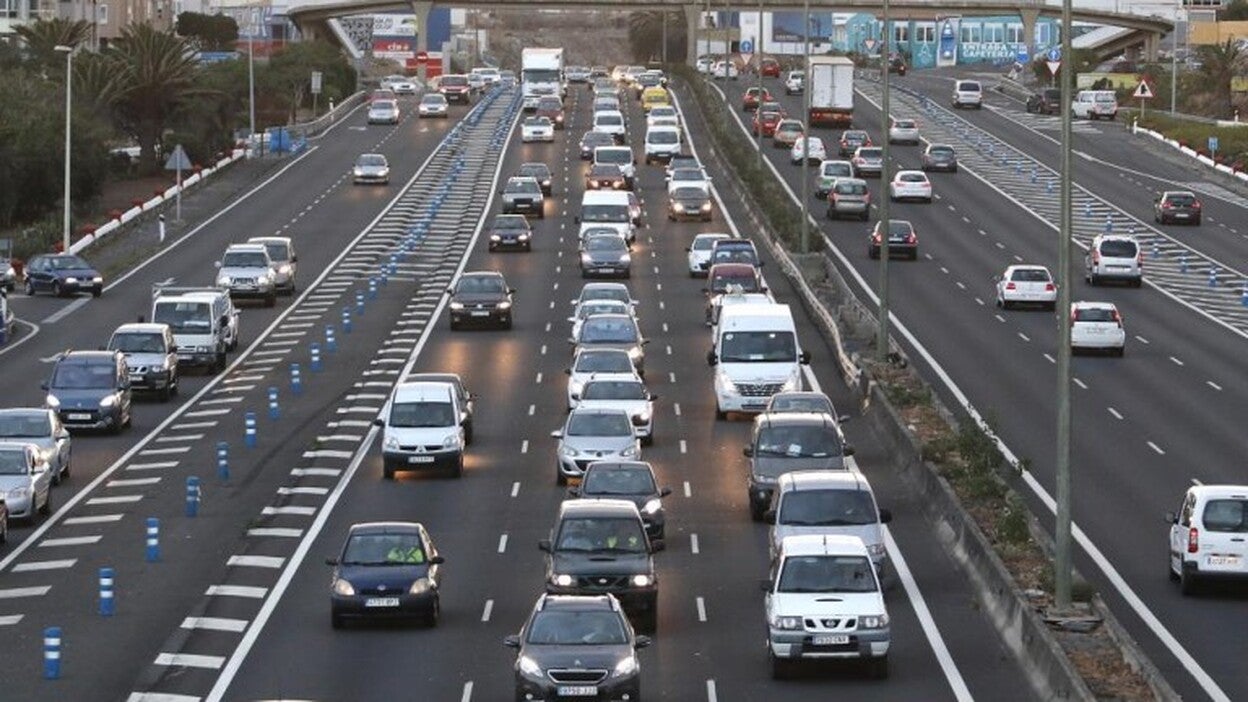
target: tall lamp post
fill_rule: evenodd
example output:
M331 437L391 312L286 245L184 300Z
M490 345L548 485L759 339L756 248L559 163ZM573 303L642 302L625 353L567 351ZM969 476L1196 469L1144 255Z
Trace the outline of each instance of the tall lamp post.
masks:
M1060 205L1058 250L1058 324L1056 408L1057 412L1055 474L1056 521L1055 526L1054 588L1055 606L1058 612L1069 611L1072 597L1072 534L1070 442L1071 417L1070 386L1072 381L1070 316L1071 294L1072 182L1072 117L1070 109L1063 109L1061 125L1060 185ZM1061 55L1066 65L1058 73L1062 105L1070 105L1073 98L1072 0L1063 0L1061 15Z
M68 253L70 248L71 206L71 133L72 87L72 60L74 47L66 45L56 45L53 50L66 54L65 109L64 156L63 228L62 251Z
M1172 30L1172 73L1170 111L1173 116L1176 112L1177 100L1178 65L1177 58L1177 43L1178 21L1182 0L1176 0L1176 4L1174 28ZM1186 20L1184 24L1186 30Z
M249 131L248 140L256 139L255 83L254 74L254 36L256 23L255 16L257 8L248 5L247 12L248 57L249 106ZM261 153L263 153L263 139L259 138L258 143Z
M755 123L758 127L757 158L757 165L761 176L763 169L763 134L761 116L761 99L763 95L763 84L761 71L763 56L763 1L759 0L758 5L757 36L755 50L758 56L757 83L760 101L755 111Z
M882 157L880 187L880 219L877 227L881 235L877 292L879 300L879 317L877 327L877 354L880 360L887 360L890 350L889 307L889 269L891 226L890 217L889 167L890 147L890 90L889 67L891 40L891 8L889 0L883 0L882 10L883 22L880 61L882 92Z
M813 130L810 121L810 92L809 88L811 75L810 58L810 33L811 21L809 0L804 0L803 9L804 13L803 30L804 48L803 52L806 75L803 87L804 132L802 136L803 145L802 156L802 207L800 245L800 251L804 254L809 253L810 249L809 202L809 138Z

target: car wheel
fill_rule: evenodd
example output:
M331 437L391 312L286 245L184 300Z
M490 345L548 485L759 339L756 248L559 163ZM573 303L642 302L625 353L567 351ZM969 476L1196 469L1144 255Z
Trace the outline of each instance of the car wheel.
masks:
M102 295L103 289L100 287L96 287L92 289L92 295L94 298L98 298Z
M458 330L459 326L452 318L449 323L449 327L451 331L455 331Z
M25 294L31 297L35 296L36 292L35 287L33 280L28 277L25 283Z
M1173 565L1168 563L1167 570L1168 576L1170 581L1175 582L1180 582L1180 575L1174 570Z
M1181 571L1179 577L1181 594L1185 596L1193 596L1198 594L1199 586L1198 576L1195 573L1194 569L1184 566Z
M1201 220L1200 216L1195 217L1192 221L1193 226L1198 226L1201 224Z
M224 371L227 365L227 361L226 354L223 352L217 354L212 370L213 374L219 373Z
M1136 278L1136 279L1132 281L1132 286L1136 288L1138 288L1142 287L1142 278Z
M51 288L51 292L54 297L61 297L64 293L61 283L58 281L54 281Z
M440 616L440 599L436 594L433 599L433 603L425 614L424 619L425 626L429 628L437 627Z
M556 462L556 484L560 486L566 486L568 483L568 478L562 471L560 465Z
M762 522L766 511L766 505L761 504L751 499L749 504L751 520L755 522Z
M344 627L344 621L343 617L336 612L331 611L331 627L334 629L340 629Z
M386 480L393 480L395 477L395 471L394 467L388 464L383 464L383 478Z
M1003 309L1007 310L1011 309L1012 305L1010 301L1002 299L998 299L998 306Z
M640 442L642 446L649 446L653 445L653 434L649 434L640 438Z
M1045 304L1045 309L1051 312L1055 311L1056 307L1056 302L1050 302Z
M449 473L451 478L462 478L463 472L463 458L462 454L451 467Z
M788 678L792 675L793 669L793 662L785 659L779 658L769 651L769 658L771 670L771 677L775 680L783 680Z
M878 259L880 255L879 250L875 248L869 248L868 253L870 259Z
M1120 358L1125 355L1125 345L1114 350L1114 355Z

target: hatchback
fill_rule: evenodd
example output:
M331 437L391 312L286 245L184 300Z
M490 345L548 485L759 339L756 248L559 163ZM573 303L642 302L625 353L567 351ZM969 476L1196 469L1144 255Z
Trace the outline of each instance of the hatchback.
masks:
M915 200L931 203L933 199L933 192L932 185L925 172L918 170L901 170L896 173L889 185L889 194L892 201Z
M569 478L580 478L591 463L601 460L636 460L640 458L641 448L628 413L618 409L582 409L578 407L570 412L563 428L551 432L552 437L558 439L556 469L556 480L559 485L565 485Z
M37 513L46 515L51 513L51 472L47 463L42 457L42 452L36 445L27 443L0 442L0 492L4 497L3 501L7 509L7 518L20 519L33 522Z
M447 291L450 296L449 311L451 329L455 330L466 324L487 324L498 325L505 329L512 329L512 303L515 290L509 287L501 273L484 271L464 273L452 288Z
M25 291L28 296L32 296L39 292L48 292L55 296L67 295L82 292L90 292L94 298L102 295L104 283L101 274L82 258L73 254L48 254L33 257L27 264L25 271Z
M773 147L779 148L791 147L798 138L804 134L804 127L801 121L792 119L783 119L777 124L773 133Z
M71 467L72 439L55 412L46 408L26 408L15 407L0 409L0 442L10 442L32 444L38 447L51 472L51 480L54 485L69 477Z
M705 277L709 268L712 248L716 240L732 238L727 233L702 233L695 236L691 244L686 250L688 254L688 268L690 277Z
M326 564L333 567L331 578L331 624L335 629L343 627L347 619L369 619L388 620L418 618L428 626L436 626L440 613L439 589L443 559L423 525L411 522L373 522L352 524L339 557L326 559Z
M1126 335L1121 314L1113 303L1101 302L1075 301L1071 304L1070 325L1072 353L1081 350L1108 351L1118 356L1124 355Z
M772 137L778 124L782 118L781 114L777 112L758 110L755 114L751 126L752 132L755 136Z
M1050 272L1046 267L1037 265L1010 265L996 281L996 305L1006 310L1021 304L1037 304L1048 310L1055 309L1057 294L1056 285Z
M659 487L652 464L641 461L626 461L614 462L600 461L589 464L579 487L568 488L571 497L630 500L636 505L641 515L648 536L652 539L663 539L665 535L665 514L662 499L672 493L670 487Z
M846 130L842 132L839 141L839 152L840 156L844 157L853 155L859 147L873 145L869 135L865 130Z
M906 220L890 220L888 224L889 237L888 248L890 257L903 256L917 261L918 243L917 235L911 222ZM877 222L869 237L869 257L873 259L879 259L882 242L881 229L882 231L884 222Z
M837 179L847 177L852 178L854 175L852 162L845 160L824 160L819 166L817 178L815 182L815 199L826 199Z
M828 219L837 219L844 216L854 216L865 222L869 219L871 202L869 189L865 180L854 178L843 177L836 180L827 196L828 207L826 214Z
M889 137L890 143L919 145L921 138L918 123L915 119L894 119L889 131Z
M800 136L794 142L790 150L790 162L795 165L817 165L827 158L826 148L822 139L818 137L810 137Z
M883 162L882 147L864 147L857 148L851 161L854 167L855 175L860 178L870 176L881 177L883 169Z
M931 143L926 147L921 157L922 171L934 171L938 170L956 173L958 169L958 163L956 153L951 145Z
M773 100L767 88L751 87L744 92L742 100L742 107L743 111L751 111L758 108L760 102Z
M1157 223L1165 224L1172 223L1185 223L1200 226L1201 220L1202 203L1191 191L1166 191L1154 201L1154 218Z

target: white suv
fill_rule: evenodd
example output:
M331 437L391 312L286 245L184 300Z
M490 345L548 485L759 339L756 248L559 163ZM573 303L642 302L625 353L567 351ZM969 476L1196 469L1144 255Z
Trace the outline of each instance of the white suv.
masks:
M466 413L460 405L454 386L449 382L418 381L402 383L396 386L380 418L374 419L374 424L382 428L383 440L383 473L385 480L393 479L397 471L410 470L445 469L455 478L462 477Z
M1127 235L1110 235L1102 234L1095 237L1085 256L1085 280L1094 287L1107 280L1124 280L1136 288L1142 285L1143 266L1143 258L1139 244L1134 237Z
M1201 581L1217 579L1248 581L1248 486L1224 485L1197 485L1188 488L1178 513L1165 515L1170 524L1169 547L1169 570L1171 580L1180 581L1182 595L1193 595Z
M983 100L982 88L980 82L972 80L957 80L952 96L952 105L956 110L965 107L972 107L976 109L981 109Z
M832 535L798 535L783 539L766 588L765 607L768 630L768 653L774 678L787 677L790 667L803 661L826 659L859 659L875 678L888 676L888 654L891 641L890 622L877 574L862 539L854 536Z

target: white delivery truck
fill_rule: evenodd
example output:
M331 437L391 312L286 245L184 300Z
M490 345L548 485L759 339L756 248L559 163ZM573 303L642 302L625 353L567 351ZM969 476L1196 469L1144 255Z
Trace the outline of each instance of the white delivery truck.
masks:
M809 354L800 349L791 310L788 305L772 303L731 305L722 309L717 325L713 329L713 347L707 354L708 364L714 367L714 390L716 397L716 419L725 419L728 412L743 412L756 413L764 411L774 393L802 390L801 365L809 363Z
M807 75L810 94L810 105L809 122L810 126L828 126L842 128L852 127L854 100L854 64L849 58L836 56L811 56L809 60Z
M543 96L553 95L562 97L567 93L563 81L563 50L559 48L523 48L522 53L521 83L523 99L523 109L527 111L535 111L539 99Z

